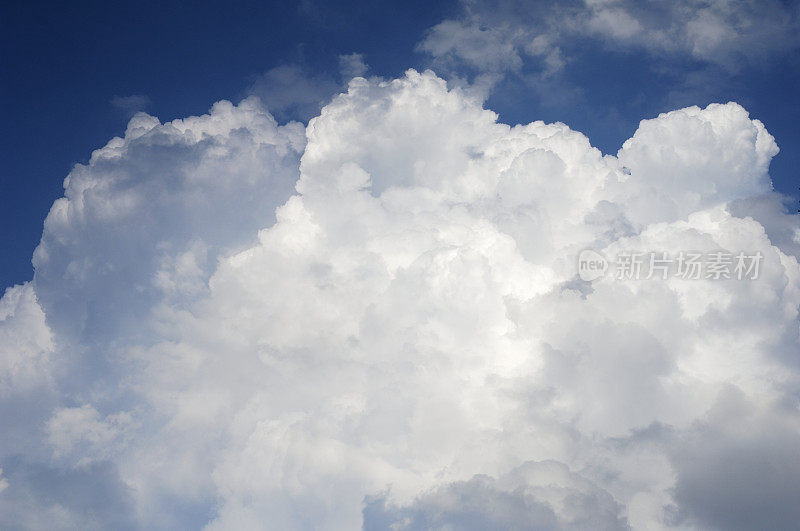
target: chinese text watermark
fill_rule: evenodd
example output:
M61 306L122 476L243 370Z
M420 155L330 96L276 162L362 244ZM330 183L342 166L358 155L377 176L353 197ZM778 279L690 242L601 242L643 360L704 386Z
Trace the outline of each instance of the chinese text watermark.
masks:
M721 250L710 252L682 251L673 254L658 251L639 252L623 251L618 253L612 262L596 251L589 249L580 252L577 265L579 277L585 281L592 281L604 276L610 269L615 280L638 280L678 278L684 280L754 280L758 278L763 257L761 252L748 253L743 251L733 252Z

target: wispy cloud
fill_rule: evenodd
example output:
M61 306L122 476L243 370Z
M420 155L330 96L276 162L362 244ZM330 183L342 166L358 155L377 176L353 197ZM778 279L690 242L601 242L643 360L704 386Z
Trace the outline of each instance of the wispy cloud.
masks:
M152 102L148 96L144 95L136 94L137 95L119 96L113 97L110 102L112 106L125 114L128 119L138 112L147 111L152 104Z

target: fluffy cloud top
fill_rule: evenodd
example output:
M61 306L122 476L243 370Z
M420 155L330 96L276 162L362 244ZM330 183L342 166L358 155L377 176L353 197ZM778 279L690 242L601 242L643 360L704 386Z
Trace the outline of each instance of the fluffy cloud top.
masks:
M42 526L243 529L523 528L588 529L786 526L796 518L798 414L798 238L771 189L767 168L778 147L762 125L737 104L681 109L644 122L616 156L604 155L563 123L505 126L475 99L432 74L413 71L394 81L355 79L307 125L278 125L256 100L216 104L208 115L166 123L139 113L123 138L115 139L71 172L45 223L33 283L9 289L0 303L0 377L8 403L33 388L46 390L46 404L30 405L25 419L9 418L22 444L3 446L3 519L24 526L35 512ZM664 279L580 282L574 259L587 246L610 256L623 251L740 250L765 256L757 281ZM105 496L71 497L34 479L51 473ZM119 507L117 525L93 506Z

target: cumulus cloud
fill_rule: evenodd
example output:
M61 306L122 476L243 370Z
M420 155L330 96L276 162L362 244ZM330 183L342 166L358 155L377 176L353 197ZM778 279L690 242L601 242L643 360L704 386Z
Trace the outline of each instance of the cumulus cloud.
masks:
M219 256L244 247L254 239L257 230L274 221L274 209L289 196L298 175L298 160L305 143L302 124L293 122L280 127L256 99L247 99L237 106L224 101L216 104L209 114L161 124L156 118L140 113L131 120L123 138L115 138L92 155L88 165L77 165L65 180L65 196L54 203L46 219L42 240L34 254L36 292L48 315L48 325L66 337L86 338L111 337L142 332L138 325L156 297L173 295L179 305L203 293L203 287Z
M32 507L61 507L83 515L94 498L65 500L26 478L57 475L90 489L106 489L134 526L149 528L400 528L456 526L468 520L476 528L652 528L788 522L795 516L791 498L796 458L790 448L800 436L797 411L800 284L796 232L771 186L767 168L778 147L764 127L736 103L682 109L645 121L615 156L601 154L584 135L556 122L506 126L470 92L451 88L434 73L412 71L390 82L357 77L307 124L279 125L257 100L217 103L207 115L164 123L143 113L133 117L124 137L113 139L65 179L65 196L53 205L36 252L34 282L8 290L0 303L4 377L12 394L29 385L26 366L42 362L53 376L34 384L53 390L31 420L17 423L19 445L3 447L4 479ZM609 256L628 251L746 251L764 256L758 280L579 280L575 257L587 247ZM732 502L748 519L723 511Z

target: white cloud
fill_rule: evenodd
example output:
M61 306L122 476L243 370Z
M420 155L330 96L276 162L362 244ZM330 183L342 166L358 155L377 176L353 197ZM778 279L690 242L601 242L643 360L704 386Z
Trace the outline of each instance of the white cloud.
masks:
M274 221L274 209L290 195L298 174L297 163L305 143L303 125L293 122L281 127L252 97L235 106L225 101L215 104L210 114L162 124L154 117L139 113L130 122L124 138L113 138L106 146L94 152L88 165L76 165L65 181L65 197L56 201L47 217L42 241L34 254L36 292L48 315L48 324L65 337L76 338L116 337L141 334L141 320L154 300L166 295L184 298L174 302L179 305L191 300L191 289L176 293L176 286L196 286L209 278L220 256L250 245L258 230Z
M0 360L0 398L11 394L33 391L50 383L52 366L53 339L35 295L34 290L29 283L8 288L0 301L0 344L4 353Z
M656 119L642 121L633 137L625 142L618 156L621 163L632 170L631 177L625 181L623 194L634 193L643 196L628 199L626 215L633 220L645 219L653 222L656 217L667 215L671 219L682 218L691 213L727 201L731 201L769 192L772 188L768 173L770 160L778 153L778 147L760 121L750 119L746 111L734 102L726 105L712 104L703 110L693 107L663 114ZM662 208L672 212L662 212Z
M471 515L490 525L584 528L589 521L644 529L683 525L724 525L728 520L716 508L734 500L755 515L793 517L787 500L760 505L755 490L714 491L725 478L714 455L747 451L746 471L759 485L788 480L774 467L793 458L783 450L761 468L757 456L777 442L798 439L796 404L800 274L788 219L772 193L767 168L778 147L762 125L736 104L683 109L645 121L616 156L604 156L582 135L561 124L504 125L474 97L430 73L410 72L396 81L356 78L307 125L278 125L255 100L216 104L208 115L166 123L140 113L132 119L125 137L113 140L67 178L65 197L53 204L36 257L34 283L5 293L0 308L35 308L0 343L18 359L57 359L57 398L38 418L46 433L21 425L31 449L6 488L40 504L48 494L25 478L58 465L92 488L108 487L123 510L134 502L140 527L279 528L347 529L384 523L447 525ZM742 250L765 255L761 277L754 281L577 281L574 259L587 246L609 255L620 250ZM764 437L746 437L725 405L732 402ZM90 504L81 499L64 510L72 516ZM705 476L696 460L715 465Z
M718 66L731 73L745 66L758 65L796 50L799 45L800 5L795 2L740 0L715 0L704 2L694 0L638 2L633 0L585 0L577 2L509 2L501 0L463 0L461 16L434 25L418 45L418 49L430 54L437 69L451 70L454 76L464 75L464 67L490 75L494 84L504 72L521 72L524 65L530 65L525 71L534 75L531 82L535 85L537 79L548 79L559 73L576 53L575 44L588 42L614 50L644 51L660 61L691 60L707 65ZM477 77L476 81L485 91L486 79Z
M439 58L454 56L464 60L467 64L480 70L503 71L508 69L515 70L521 66L522 61L514 45L502 31L483 28L476 24L467 24L455 21L447 20L431 28L426 37L419 45L419 49Z
M585 29L616 45L642 47L656 54L671 53L685 54L695 59L734 69L742 62L752 63L765 60L776 54L790 52L800 44L797 37L798 19L797 4L782 2L775 0L759 1L747 0L698 2L694 0L685 0L677 2L657 2L646 5L626 0L586 2Z

